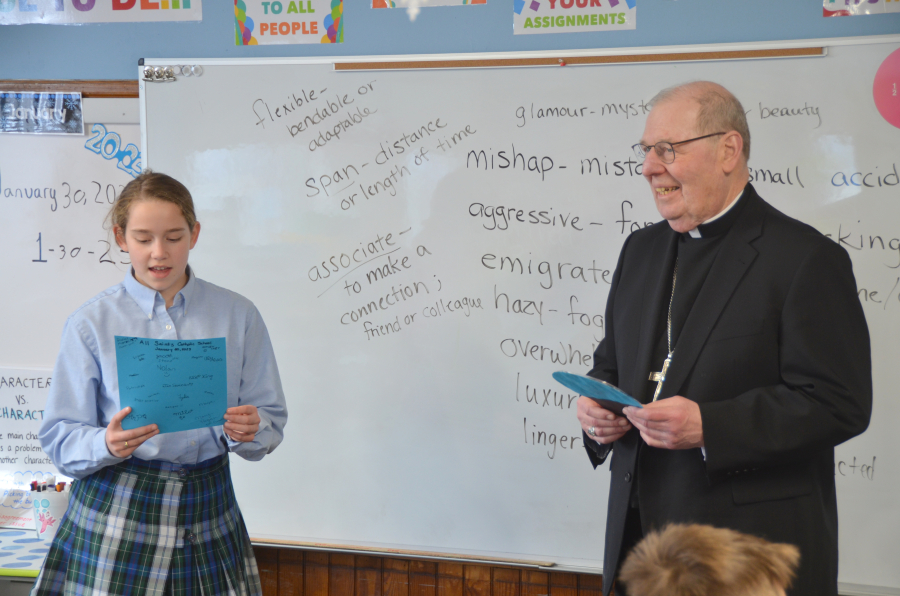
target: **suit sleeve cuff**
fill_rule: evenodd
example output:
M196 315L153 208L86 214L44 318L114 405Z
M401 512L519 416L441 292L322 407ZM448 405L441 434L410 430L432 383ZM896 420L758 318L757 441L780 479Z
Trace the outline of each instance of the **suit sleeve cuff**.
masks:
M613 447L612 444L602 445L590 438L587 434L583 432L583 442L585 446L585 449L592 464L595 468L603 464L611 451Z

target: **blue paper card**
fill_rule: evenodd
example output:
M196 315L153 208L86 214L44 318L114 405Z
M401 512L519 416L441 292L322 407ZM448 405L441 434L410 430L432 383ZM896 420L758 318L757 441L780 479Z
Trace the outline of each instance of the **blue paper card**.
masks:
M613 385L591 377L560 371L552 373L553 378L568 388L594 400L603 407L621 416L623 407L628 406L643 408L642 404Z
M227 367L225 338L194 340L168 340L115 336L120 403L122 408L130 406L133 410L122 422L123 429L131 429L156 423L161 433L166 433L222 425L227 407Z

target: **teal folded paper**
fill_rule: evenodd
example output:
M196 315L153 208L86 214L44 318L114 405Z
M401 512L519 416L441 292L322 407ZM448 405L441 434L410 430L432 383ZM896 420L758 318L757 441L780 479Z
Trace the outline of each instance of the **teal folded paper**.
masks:
M224 414L227 407L227 363L225 338L194 340L168 340L115 336L120 405L124 408L130 406L133 410L122 422L123 429L131 429L155 423L163 433L210 427L224 424Z
M559 371L552 374L554 379L569 389L592 399L605 408L621 416L623 407L628 406L642 408L642 404L613 385L591 377Z

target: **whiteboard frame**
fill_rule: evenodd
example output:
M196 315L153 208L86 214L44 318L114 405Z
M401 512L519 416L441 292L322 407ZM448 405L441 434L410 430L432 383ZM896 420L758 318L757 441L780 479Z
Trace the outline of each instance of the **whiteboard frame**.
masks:
M753 50L769 50L822 47L824 53L813 56L784 56L791 59L826 57L829 47L900 43L900 34L850 37L671 46L650 46L638 48L601 48L595 49L499 52L355 56L272 57L258 58L144 58L138 72L142 153L147 164L150 154L147 145L145 82L139 79L144 66L165 66L179 64L195 64L204 66L247 65L305 65L392 62L400 61L425 63L450 60L461 62L518 59L588 57L603 56L643 56L655 54L688 54L700 52L735 52ZM252 541L259 546L355 554L368 553L410 559L452 561L466 563L505 564L493 557L481 559L476 555L457 559L451 552L443 556L437 553L395 552L353 546L297 543L284 543L261 538ZM839 594L849 596L900 596L900 589L839 582ZM602 568L588 568L557 564L550 566L510 560L506 564L526 568L537 568L546 571L560 571L593 574L602 574ZM692 62L707 62L737 59L725 57L705 59L683 59ZM603 66L603 64L573 64L572 66ZM743 60L773 59L767 58L739 58ZM492 68L484 65L472 66L476 68ZM657 61L640 61L641 65ZM493 68L513 68L506 65Z

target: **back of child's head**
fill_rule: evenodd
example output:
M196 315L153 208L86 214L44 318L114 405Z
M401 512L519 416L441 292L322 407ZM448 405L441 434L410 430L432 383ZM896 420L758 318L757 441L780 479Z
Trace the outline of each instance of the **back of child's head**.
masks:
M618 579L627 586L629 594L635 596L774 596L790 586L800 557L799 549L792 545L771 543L761 538L726 529L703 525L672 524L660 531L652 532L639 542L626 559Z
M158 200L172 203L178 206L188 225L189 229L193 230L196 220L192 197L188 189L181 183L170 176L150 170L144 172L128 183L120 193L109 212L108 221L113 230L118 229L124 232L127 226L131 205L136 202L147 200Z

